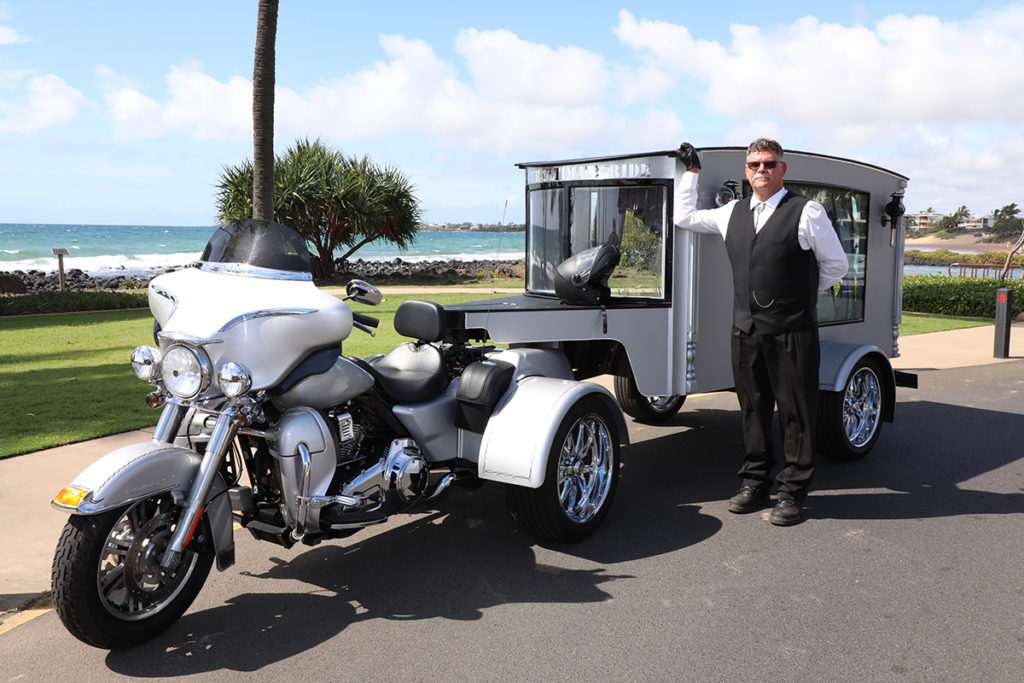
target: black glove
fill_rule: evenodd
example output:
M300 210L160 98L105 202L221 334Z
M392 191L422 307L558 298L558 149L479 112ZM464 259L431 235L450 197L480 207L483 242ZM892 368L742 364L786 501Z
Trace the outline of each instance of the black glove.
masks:
M700 169L701 165L699 159L696 149L688 142L682 142L675 152L683 164L684 168L688 170L692 168Z

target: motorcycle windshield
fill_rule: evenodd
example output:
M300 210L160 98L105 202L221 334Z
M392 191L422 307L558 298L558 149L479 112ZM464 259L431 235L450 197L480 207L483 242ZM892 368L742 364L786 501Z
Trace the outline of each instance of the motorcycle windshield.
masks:
M202 269L229 271L260 277L273 277L289 279L312 279L311 258L303 238L290 228L271 221L251 219L230 222L221 226L212 235L203 252L199 264Z

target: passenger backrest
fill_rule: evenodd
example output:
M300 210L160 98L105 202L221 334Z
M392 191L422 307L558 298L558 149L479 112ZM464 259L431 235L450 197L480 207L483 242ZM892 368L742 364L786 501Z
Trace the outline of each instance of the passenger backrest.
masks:
M398 307L394 319L394 328L400 335L423 341L432 342L440 341L444 338L446 330L445 321L445 312L442 306L434 302L419 300L407 300Z

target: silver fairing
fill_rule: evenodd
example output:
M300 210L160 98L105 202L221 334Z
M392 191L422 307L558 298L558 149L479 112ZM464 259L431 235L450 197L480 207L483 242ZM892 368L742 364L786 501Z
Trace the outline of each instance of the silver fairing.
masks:
M372 376L354 363L344 357L339 357L332 368L326 372L305 378L288 391L271 399L275 406L281 411L300 406L307 406L318 409L324 409L347 401L369 390L375 384Z
M352 331L352 314L346 303L320 290L309 280L290 280L254 276L250 273L188 268L156 277L149 286L149 305L161 329L160 344L164 350L177 338L204 346L216 374L224 363L232 361L244 364L252 374L252 388L256 391L275 387L291 369L311 352L338 344Z

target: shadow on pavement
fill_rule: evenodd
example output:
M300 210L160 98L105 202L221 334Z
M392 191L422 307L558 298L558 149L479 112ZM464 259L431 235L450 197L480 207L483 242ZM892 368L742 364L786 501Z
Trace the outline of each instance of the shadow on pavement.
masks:
M287 561L275 558L275 546L262 544L275 565L262 573L247 575L268 583L268 592L243 593L214 608L187 614L169 632L134 650L108 653L107 664L112 671L136 677L179 676L218 670L254 671L323 644L353 624L372 619L413 620L441 618L464 621L479 620L486 608L515 603L589 603L609 600L604 583L635 578L609 571L610 567L575 569L538 564L535 539L519 531L506 514L502 487L489 484L475 489L455 489L432 510L408 517L410 521L380 534L314 547ZM896 423L886 423L875 450L859 462L835 462L822 457L808 509L809 519L902 519L977 514L1005 514L1024 511L1024 493L971 490L969 481L1022 458L1009 447L1006 435L1024 433L1023 415L923 401L899 403ZM735 410L693 406L663 427L630 424L634 444L624 450L619 490L609 518L596 535L576 544L540 544L560 553L607 566L684 549L712 537L722 526L721 519L701 512L702 503L727 499L736 487L735 471L741 451L739 417ZM288 581L309 585L297 590Z

